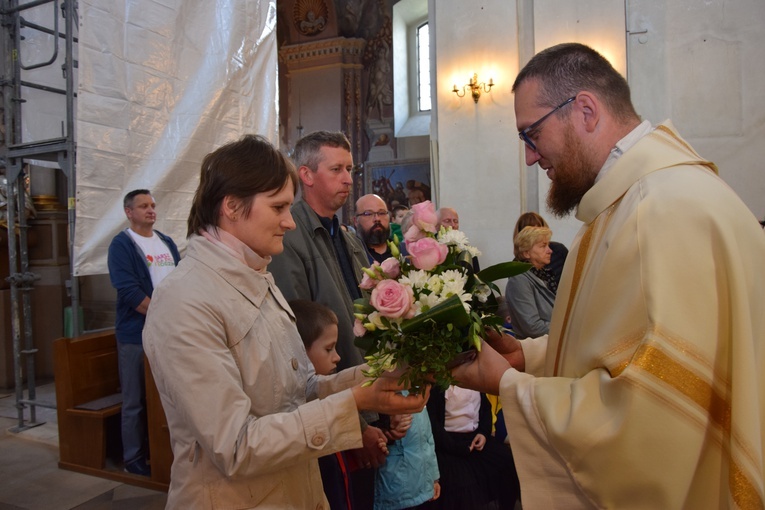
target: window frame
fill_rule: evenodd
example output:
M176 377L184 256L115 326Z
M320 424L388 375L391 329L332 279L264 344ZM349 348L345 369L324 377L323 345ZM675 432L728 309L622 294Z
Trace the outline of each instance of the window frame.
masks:
M437 107L433 84L435 68L433 58L434 25L429 16L429 0L400 0L393 5L393 63L394 85L394 137L430 136L431 121ZM429 37L428 41L431 101L431 110L419 110L419 83L417 55L417 30L424 22L428 24Z
M414 74L410 88L414 88L414 108L411 108L410 114L429 113L432 109L430 59L429 21L426 16L425 18L412 24L414 41L413 46L414 52L414 56L413 60ZM422 73L422 61L421 54L422 46L420 42L421 36L421 30L423 26L428 26L427 61L427 70L428 82L427 86L428 94L427 98L429 105L428 109L422 108L422 93L423 89L421 81Z

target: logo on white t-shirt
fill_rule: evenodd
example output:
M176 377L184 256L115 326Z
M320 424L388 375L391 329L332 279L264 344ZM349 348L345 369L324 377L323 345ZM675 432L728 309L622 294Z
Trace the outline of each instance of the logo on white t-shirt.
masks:
M132 229L128 229L128 232L144 254L145 261L151 277L153 287L156 288L161 281L175 268L175 262L169 248L154 231L151 237L145 237L135 233Z
M151 268L153 265L157 267L175 266L174 260L169 250L165 253L147 254L145 255L147 266Z

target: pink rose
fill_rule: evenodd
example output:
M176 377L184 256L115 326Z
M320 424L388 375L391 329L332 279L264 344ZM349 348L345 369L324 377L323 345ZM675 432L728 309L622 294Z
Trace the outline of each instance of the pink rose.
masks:
M371 294L370 303L382 316L392 319L399 318L410 318L414 316L414 295L411 287L401 284L394 280L382 280L374 289Z
M404 240L407 242L412 242L426 237L424 232L416 225L413 224L404 234Z
M363 337L366 333L367 331L363 324L359 319L355 319L355 322L353 328L354 335L357 337Z
M398 277L400 273L400 265L399 260L393 257L389 257L381 263L381 268L386 277L389 278L394 279Z
M362 281L358 286L363 290L370 290L374 288L377 284L378 280L370 277L367 273L363 273Z
M376 286L379 279L379 274L378 269L380 265L378 261L374 261L372 265L368 268L362 268L363 275L362 276L362 280L359 286L362 290L370 290Z
M439 264L443 263L448 253L448 247L431 238L427 237L411 243L407 243L406 247L413 265L418 269L427 271L431 270Z
M413 213L412 220L412 224L424 231L433 233L437 232L436 226L438 223L438 217L434 205L429 201L426 201L413 205L411 209Z

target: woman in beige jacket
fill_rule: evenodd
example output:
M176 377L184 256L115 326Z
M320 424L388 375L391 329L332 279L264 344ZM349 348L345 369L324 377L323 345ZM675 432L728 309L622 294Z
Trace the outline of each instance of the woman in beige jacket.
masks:
M192 509L243 508L314 509L327 507L316 458L362 445L358 411L364 409L392 415L421 411L426 398L399 395L393 380L380 380L370 387L362 387L363 377L358 366L331 376L316 376L294 324L294 315L266 269L271 256L281 252L284 232L296 227L289 212L298 181L293 165L264 138L248 135L209 154L203 162L200 180L189 217L189 242L184 259L153 293L144 331L144 345L168 420L174 457L167 508Z

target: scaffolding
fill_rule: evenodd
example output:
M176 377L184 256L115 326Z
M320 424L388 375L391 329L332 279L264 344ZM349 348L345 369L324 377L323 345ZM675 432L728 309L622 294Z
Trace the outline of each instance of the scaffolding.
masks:
M31 161L43 161L55 163L67 179L67 212L70 271L70 278L66 283L72 303L72 330L74 337L80 333L79 314L79 293L73 270L76 182L75 173L74 108L75 91L74 74L77 64L74 59L75 31L77 27L77 0L37 0L21 3L17 0L0 0L1 28L4 63L0 80L3 98L5 142L0 149L0 168L4 169L6 183L10 294L16 406L18 413L18 426L11 430L18 432L39 425L36 419L36 407L55 407L55 405L36 400L35 375L35 348L32 333L31 293L34 283L40 277L29 271L25 193L25 163ZM65 119L61 119L62 136L56 138L24 141L22 134L22 109L25 103L24 92L31 89L65 96ZM54 65L59 58L61 40L64 44L62 71L65 84L64 89L25 80L23 72ZM50 59L30 63L25 61L24 34L30 31L51 35ZM23 15L33 9L50 7L52 14L51 25L45 26L25 19ZM24 398L24 373L26 377L28 398ZM60 30L60 18L64 20L64 31ZM24 410L29 409L29 420L25 419ZM18 230L18 244L14 231Z

